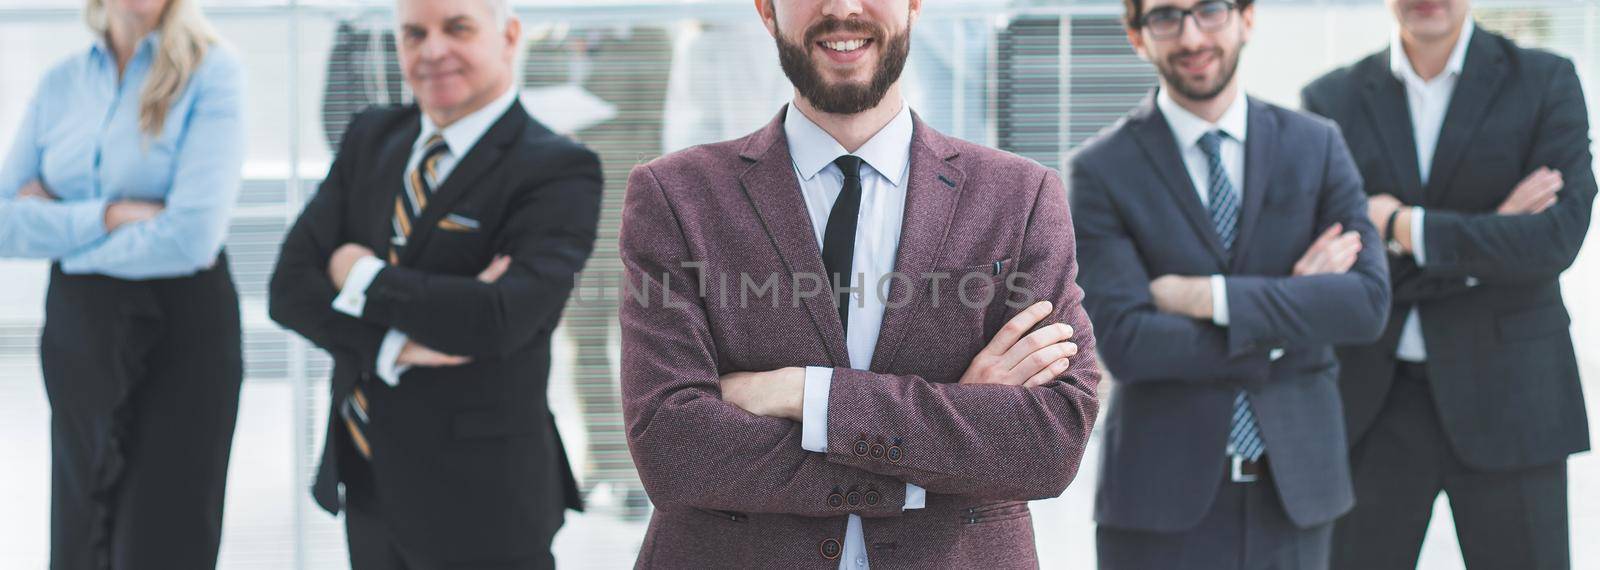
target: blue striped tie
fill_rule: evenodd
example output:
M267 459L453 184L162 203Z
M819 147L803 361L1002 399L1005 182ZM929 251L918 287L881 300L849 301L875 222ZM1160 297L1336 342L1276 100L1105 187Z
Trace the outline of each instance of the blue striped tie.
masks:
M1198 140L1199 147L1208 158L1209 170L1209 213L1223 247L1231 257L1236 236L1240 206L1239 197L1227 175L1220 153L1220 147L1224 134L1218 131L1209 131ZM1264 453L1264 445L1245 390L1240 390L1235 397L1227 453L1252 461L1256 460Z

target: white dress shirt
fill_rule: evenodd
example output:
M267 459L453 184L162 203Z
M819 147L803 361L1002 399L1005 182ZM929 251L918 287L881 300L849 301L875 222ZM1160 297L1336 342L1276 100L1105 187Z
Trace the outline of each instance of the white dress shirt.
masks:
M498 98L482 108L441 129L425 114L421 114L421 129L406 165L406 173L418 167L425 149L425 142L436 133L441 134L448 149L440 157L435 166L438 185L442 185L459 162L516 100L518 90L513 86ZM366 290L387 264L379 257L367 256L357 261L349 272L343 287L333 303L335 310L359 318L364 311ZM400 376L410 367L397 365L397 360L409 337L392 327L383 339L377 358L376 369L378 377L391 386L398 385Z
M1169 124L1177 143L1192 184L1203 206L1209 207L1210 159L1199 146L1198 140L1209 131L1220 131L1227 135L1221 138L1220 151L1224 168L1231 184L1242 200L1245 157L1245 139L1247 132L1247 98L1241 93L1237 93L1234 100L1216 123L1209 122L1178 105L1166 89L1160 89L1156 99L1157 106ZM1219 326L1228 326L1229 316L1224 275L1211 275L1213 313L1212 321Z
M1460 36L1447 61L1445 69L1431 80L1423 80L1413 67L1402 46L1399 29L1395 28L1392 34L1390 53L1390 71L1404 84L1417 154L1417 164L1421 183L1426 186L1430 177L1433 158L1449 105L1464 64L1467 46L1475 26L1470 16L1462 28ZM1411 362L1424 362L1427 357L1417 308L1413 307L1406 317L1396 354L1398 359ZM1411 231L1413 257L1419 266L1424 265L1426 260L1423 227L1425 213L1423 207L1413 207Z
M913 125L909 108L902 103L901 112L853 154L791 104L785 116L784 128L793 164L819 247L823 242L829 214L844 186L843 172L832 162L840 156L852 154L864 160L861 170L861 200L852 259L852 286L860 286L863 291L851 293L846 341L852 369L869 370L884 316L886 293L878 289L881 279L894 271L905 206ZM812 452L827 453L827 405L833 370L826 367L806 367L801 447ZM868 568L867 552L860 516L850 514L840 560L840 569ZM924 507L925 491L907 482L904 510Z

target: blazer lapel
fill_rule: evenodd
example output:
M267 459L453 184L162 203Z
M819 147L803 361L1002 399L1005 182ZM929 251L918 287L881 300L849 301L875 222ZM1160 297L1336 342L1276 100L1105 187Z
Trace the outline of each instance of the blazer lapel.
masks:
M460 160L441 186L433 192L411 234L401 256L401 264L409 266L415 262L440 219L450 213L455 204L471 191L482 177L496 166L504 155L506 147L515 142L530 119L519 103L515 102L511 106L465 155Z
M387 139L378 153L379 167L377 173L376 191L372 193L370 210L378 215L378 220L369 226L372 231L369 237L370 243L382 246L374 250L380 259L387 261L389 248L394 246L397 238L394 228L395 203L404 187L405 168L411 154L412 146L420 132L420 123L414 115L405 120L409 125L399 133Z
M738 176L744 192L753 205L766 233L778 252L785 269L790 275L805 274L824 276L826 272L795 171L783 129L786 107L772 122L749 138L739 156L753 164ZM833 366L849 368L850 364L843 326L839 321L837 310L830 295L815 295L801 299L818 335L822 339Z
M911 297L924 288L923 275L933 273L946 240L963 187L964 173L950 161L960 154L944 140L944 136L931 128L913 113L914 125L902 228L894 272L905 277L890 280L886 309L870 366L871 370L891 370L900 344L918 307Z
M1129 116L1131 130L1155 171L1162 180L1195 232L1211 253L1220 267L1227 267L1226 256L1209 214L1197 195L1194 185L1182 160L1179 148L1168 123L1158 111L1152 93Z
M1386 50L1383 55L1372 60L1365 70L1366 84L1364 91L1364 100L1369 119L1384 148L1382 153L1386 156L1398 178L1399 189L1380 188L1377 193L1393 193L1404 202L1410 204L1421 204L1422 193L1416 145L1405 88L1402 82L1393 76L1387 65L1390 56ZM1368 187L1369 193L1373 193L1374 188Z
M1252 98L1248 98L1245 168L1239 231L1229 269L1236 271L1240 268L1250 243L1268 193L1274 161L1274 151L1279 143L1277 121L1268 106Z
M1474 140L1476 132L1487 115L1487 109L1498 93L1506 73L1504 53L1489 34L1475 29L1473 37L1469 39L1468 48L1461 75L1454 90L1434 154L1429 182L1425 190L1429 203L1438 203L1449 184L1463 152Z

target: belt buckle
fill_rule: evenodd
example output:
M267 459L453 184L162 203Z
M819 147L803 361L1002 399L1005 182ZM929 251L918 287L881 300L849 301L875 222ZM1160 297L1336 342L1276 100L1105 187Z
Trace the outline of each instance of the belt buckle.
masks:
M1253 474L1247 474L1243 472L1244 458L1240 455L1231 455L1231 481L1237 483L1251 483L1257 481L1259 475Z

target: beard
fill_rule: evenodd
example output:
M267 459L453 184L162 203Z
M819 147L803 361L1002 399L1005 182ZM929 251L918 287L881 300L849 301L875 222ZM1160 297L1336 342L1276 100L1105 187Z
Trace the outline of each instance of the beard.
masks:
M803 44L788 42L780 31L775 38L782 69L800 95L820 111L831 114L852 115L874 107L882 100L889 88L899 80L909 53L910 37L909 27L894 37L886 37L884 29L862 21L827 19L807 30ZM871 38L871 45L882 45L882 54L868 82L847 81L831 85L824 79L818 64L814 64L810 56L812 48L825 49L815 46L817 37L834 32L852 32L864 34Z
M1208 101L1217 97L1231 82L1237 70L1239 55L1242 50L1236 49L1231 52L1224 51L1221 47L1214 47L1199 52L1189 51L1175 53L1162 60L1158 60L1157 69L1167 85L1177 93L1191 101ZM1213 84L1191 81L1178 71L1176 60L1209 50L1221 64Z

